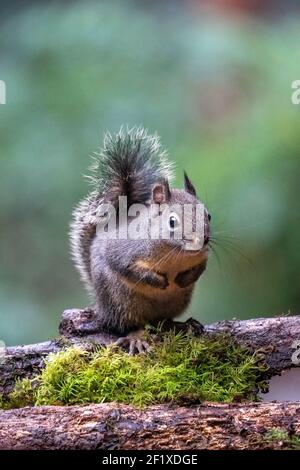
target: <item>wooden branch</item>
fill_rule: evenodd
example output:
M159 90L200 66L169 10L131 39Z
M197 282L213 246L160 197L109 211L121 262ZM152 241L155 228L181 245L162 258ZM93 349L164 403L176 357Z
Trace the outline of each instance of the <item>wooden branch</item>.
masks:
M262 348L266 351L266 360L270 368L270 376L274 375L295 366L292 362L292 355L295 349L292 347L294 341L300 340L300 316L282 316L271 318L259 318L248 320L238 321L240 320L224 321L206 326L205 331L209 333L218 332L226 332L233 336L239 343L247 345L254 350Z
M116 341L118 337L109 334L105 332L99 333L95 333L93 319L95 314L93 310L87 309L81 310L75 309L73 310L66 310L63 314L59 329L61 336L57 339L50 341L34 344L22 346L14 346L5 348L4 354L0 356L0 393L5 397L11 392L17 379L31 378L44 367L45 358L51 353L57 352L69 345L77 344L89 350L95 343L102 345L106 345Z
M45 358L52 352L57 352L62 348L58 341L48 341L46 342L23 346L7 347L4 353L0 358L0 394L6 396L11 392L17 379L22 379L26 377L31 378L37 373L39 372L44 365Z
M56 352L64 348L68 344L77 344L87 349L92 348L94 344L106 345L116 341L119 337L103 332L99 332L99 327L94 311L90 309L79 310L74 309L64 311L59 329L61 337L57 340L25 346L7 347L4 355L0 359L0 394L7 395L12 389L17 378L31 377L44 366L45 357L52 352ZM225 332L231 335L240 343L245 344L254 350L261 348L266 352L266 360L269 366L268 376L275 375L286 369L293 367L291 359L293 351L292 344L294 340L300 340L300 316L284 316L275 318L261 318L250 320L234 320L220 322L205 326L205 332L211 334ZM175 326L181 327L184 323L176 322Z
M226 333L233 336L237 342L247 345L253 350L264 349L266 353L266 359L270 369L270 374L273 375L293 366L291 359L293 351L292 347L293 341L300 340L300 316L282 316L273 318L259 318L248 320L238 320L222 321L209 325L205 325L204 332L209 334L220 333ZM103 333L97 333L98 326L95 317L95 312L91 309L84 310L68 310L64 312L60 327L60 332L63 336L68 337L72 340L77 337L84 338L104 344L108 344L117 339L117 337ZM174 322L179 328L185 324L182 322Z
M174 450L221 449L241 450L246 449L278 449L287 443L269 440L267 433L275 428L284 428L290 436L300 433L300 403L282 404L278 403L258 404L206 404L195 407L154 406L139 410L131 406L111 404L59 407L44 407L26 408L0 412L0 449L25 449L29 450L48 449L54 450L67 449L139 450L144 449L151 450L170 449Z

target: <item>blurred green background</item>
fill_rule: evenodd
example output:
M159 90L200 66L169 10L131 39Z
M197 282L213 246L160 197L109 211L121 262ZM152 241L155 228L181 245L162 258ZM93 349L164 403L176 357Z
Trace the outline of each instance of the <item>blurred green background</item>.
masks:
M104 130L116 131L123 124L142 124L151 131L157 130L176 165L176 184L182 185L182 170L186 169L212 214L218 258L212 254L206 274L199 283L187 316L193 315L205 322L234 317L247 318L299 312L299 254L300 107L291 103L291 82L300 78L300 17L299 2L263 2L230 0L200 1L121 1L42 3L20 2L13 5L1 2L0 29L0 79L6 81L7 105L0 105L0 336L7 344L37 342L56 335L59 318L65 308L87 306L88 299L70 260L68 238L68 230L72 207L87 193L88 185L82 177L90 163L89 155L100 145Z

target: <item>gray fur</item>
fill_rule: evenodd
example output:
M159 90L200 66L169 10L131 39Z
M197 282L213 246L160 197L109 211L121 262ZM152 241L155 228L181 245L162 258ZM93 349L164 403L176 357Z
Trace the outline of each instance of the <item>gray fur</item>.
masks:
M152 195L152 190L155 184L164 185L170 202L180 204L197 202L196 196L185 191L168 189L172 166L166 159L166 153L162 150L157 136L150 136L141 128L126 129L113 136L105 134L103 150L94 157L91 181L93 190L74 210L71 228L71 240L72 256L86 286L95 299L100 328L122 333L142 327L146 324L177 316L182 313L189 303L195 282L205 269L206 259L200 254L201 264L186 268L187 259L183 256L185 245L183 240L104 240L99 238L96 231L97 223L97 209L102 202L111 202L118 210L118 196L127 195L129 204L138 203L150 203ZM168 271L170 258L172 262L172 272ZM147 267L150 262L151 269Z

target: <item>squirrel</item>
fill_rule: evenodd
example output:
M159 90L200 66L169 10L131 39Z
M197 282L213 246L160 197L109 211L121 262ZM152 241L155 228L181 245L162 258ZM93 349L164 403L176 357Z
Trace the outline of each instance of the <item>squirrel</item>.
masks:
M175 230L183 224L182 215L175 209L167 213L167 226L170 233L170 238L163 238L161 231L155 239L124 239L100 236L97 229L104 222L109 226L109 213L99 214L99 208L110 204L115 210L117 214L120 209L120 196L127 196L127 205L142 204L148 208L152 205L159 208L159 216L163 207L180 208L187 203L193 207L200 203L194 185L184 172L184 189L171 189L170 184L173 173L173 164L168 161L167 153L162 147L158 135L149 135L142 127L129 129L122 128L116 135L105 133L102 151L94 155L90 178L92 190L86 198L82 200L74 210L70 233L72 257L84 283L95 300L95 307L98 329L120 335L120 339L117 343L129 349L131 354L148 350L148 345L139 332L148 324L157 324L162 321L171 320L181 314L189 304L196 281L205 270L208 258L210 234L210 214L204 206L203 242L200 247L194 243L200 239L195 234L189 238L183 236L179 239L174 236Z

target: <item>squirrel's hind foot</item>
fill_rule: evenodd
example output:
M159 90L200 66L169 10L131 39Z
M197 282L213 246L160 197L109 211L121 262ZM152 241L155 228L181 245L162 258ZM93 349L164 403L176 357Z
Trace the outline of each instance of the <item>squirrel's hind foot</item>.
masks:
M147 353L151 350L150 346L143 336L145 331L139 330L131 333L124 337L120 337L115 343L115 345L120 347L129 353L129 355L134 355L138 354Z

